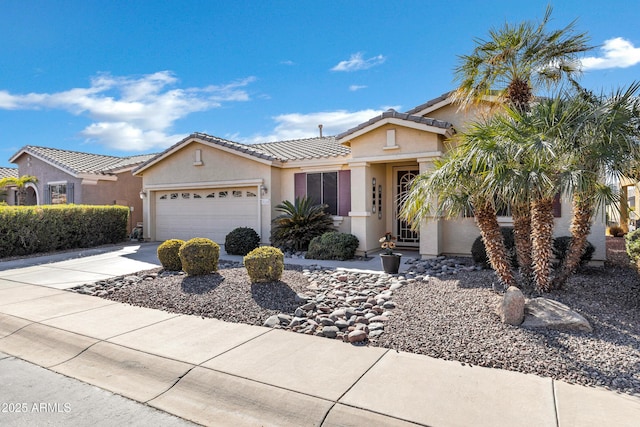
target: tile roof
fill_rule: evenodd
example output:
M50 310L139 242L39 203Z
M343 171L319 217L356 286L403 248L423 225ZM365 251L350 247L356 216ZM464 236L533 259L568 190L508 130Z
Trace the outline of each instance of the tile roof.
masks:
M366 128L382 120L389 118L394 118L440 128L445 129L453 129L453 124L443 121L414 115L407 113L401 113L391 109L390 109L379 115L363 123L340 134L335 137L339 140L358 131Z
M405 113L413 115L430 107L448 99L452 95L453 91L445 93L438 97L430 100L425 103L415 107Z
M275 157L282 161L295 160L302 160L345 156L350 154L350 148L339 143L335 137L317 137L310 138L254 144L252 146L269 153Z
M0 168L0 179L13 177L14 178L18 178L19 173L17 168L1 167Z
M34 146L24 146L18 153L27 153L42 159L57 166L66 171L73 174L87 173L96 174L109 174L116 170L136 165L145 161L155 156L155 154L124 157L120 157L80 152L46 147Z
M196 138L220 145L264 159L283 161L334 157L346 155L350 154L350 149L339 144L334 137L320 137L262 143L252 144L244 144L230 141L202 133L195 133L185 139Z

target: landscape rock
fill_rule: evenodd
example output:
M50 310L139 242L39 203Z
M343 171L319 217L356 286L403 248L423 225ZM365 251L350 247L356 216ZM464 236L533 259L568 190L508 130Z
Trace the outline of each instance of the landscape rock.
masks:
M348 334L348 339L350 343L360 342L366 340L367 338L367 333L363 330L354 330Z
M572 310L567 306L559 302L549 299L540 297L528 301L525 307L525 317L522 326L528 328L546 328L567 331L592 332L593 330L590 324L584 317Z
M498 306L498 313L503 323L517 326L523 322L525 310L525 299L521 290L514 286L508 288Z

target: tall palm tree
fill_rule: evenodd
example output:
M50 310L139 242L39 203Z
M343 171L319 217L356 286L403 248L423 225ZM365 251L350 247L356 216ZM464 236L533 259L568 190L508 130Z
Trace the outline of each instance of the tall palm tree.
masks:
M14 177L7 177L0 180L0 188L5 188L9 186L14 186L17 188L18 196L18 205L26 205L26 200L27 194L26 192L27 184L34 184L38 182L38 179L34 176L28 175L24 175L21 177L16 178Z
M575 20L560 30L549 31L546 27L551 17L552 9L549 5L541 22L537 25L530 22L523 22L517 25L504 24L502 28L489 30L489 40L476 39L476 47L470 55L460 56L460 63L455 70L456 80L460 82L454 94L455 99L464 106L475 103L493 95L514 108L524 111L528 108L534 96L534 90L541 86L552 87L566 79L572 78L580 73L578 55L589 50L587 34L575 32Z
M640 163L640 101L637 96L640 87L640 83L633 83L627 88L618 90L610 96L601 95L597 96L579 87L573 101L583 112L578 123L576 123L572 138L565 140L564 150L572 152L575 163L574 178L571 183L573 212L570 228L572 240L561 270L554 279L553 286L559 289L579 265L591 227L593 217L598 208L615 199L610 189L604 182L605 177L619 178L628 173L628 165Z
M550 88L566 81L572 81L580 73L578 55L589 50L587 33L575 32L575 20L561 30L548 30L547 25L551 19L552 7L547 7L544 17L540 23L523 22L517 25L505 24L502 28L489 30L489 40L477 39L475 48L471 54L461 56L459 65L455 70L456 80L460 83L453 96L455 100L463 107L494 97L498 100L498 105L504 104L519 112L526 112L530 107L536 90L542 87ZM547 202L528 200L529 195L512 199L511 207L514 224L516 250L522 275L525 279L532 276L532 260L539 261L532 254L535 246L540 247L546 246L546 242L533 243L538 234L533 232L531 210L536 202L536 208L547 206ZM552 221L553 216L544 215L546 219ZM538 270L542 271L547 267L539 266ZM537 216L536 222L543 217Z

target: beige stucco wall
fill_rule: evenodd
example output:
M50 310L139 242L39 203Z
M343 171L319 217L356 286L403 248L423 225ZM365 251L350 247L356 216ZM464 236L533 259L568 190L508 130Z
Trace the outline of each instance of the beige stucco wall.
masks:
M273 200L280 197L280 171L269 164L258 161L254 158L244 157L235 152L228 152L221 148L214 148L196 141L188 144L178 150L142 172L143 180L143 185L148 194L145 202L145 223L145 237L155 241L155 233L154 226L155 198L154 189L163 188L182 188L187 189L200 188L204 182L213 185L227 185L231 187L244 186L257 188L257 184L244 184L243 181L252 181L261 182L267 189L266 195L260 195L260 212L261 220L259 233L263 244L268 244L272 214ZM196 150L200 150L202 165L194 165Z
M369 159L375 157L384 157L413 154L417 156L423 155L427 152L437 152L442 150L442 137L438 134L400 126L393 124L386 124L363 135L357 137L350 141L352 159ZM397 148L389 148L387 145L387 130L395 130L395 136Z

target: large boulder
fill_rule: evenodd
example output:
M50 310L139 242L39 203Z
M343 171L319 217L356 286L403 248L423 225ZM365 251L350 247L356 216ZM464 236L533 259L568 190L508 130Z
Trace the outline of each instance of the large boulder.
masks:
M546 328L567 331L592 332L592 327L588 321L582 316L561 303L550 299L540 297L527 301L525 308L525 319L521 326L529 328Z
M507 289L504 296L498 305L497 311L503 323L514 325L519 325L524 321L525 299L523 294L520 289L514 286L512 286Z

